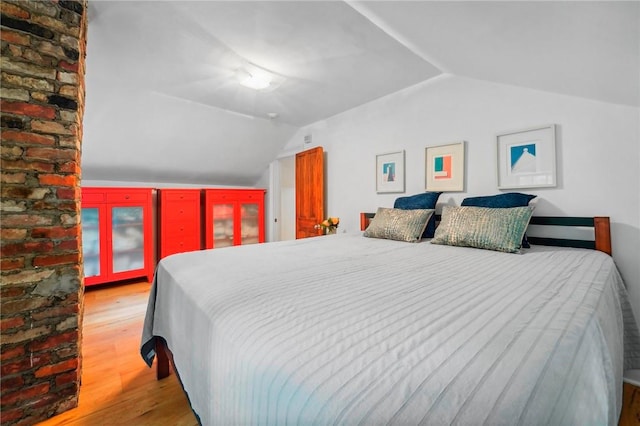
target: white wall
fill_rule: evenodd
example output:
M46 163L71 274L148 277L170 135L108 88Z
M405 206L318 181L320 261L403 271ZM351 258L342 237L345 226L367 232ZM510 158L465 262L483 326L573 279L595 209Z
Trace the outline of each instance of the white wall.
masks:
M201 188L255 188L252 186L249 187L245 186L221 185L210 185L189 183L169 182L149 182L133 181L111 180L82 179L81 183L81 187L125 187L132 188L136 187L145 188L155 188L159 189L166 188L190 188L194 189ZM113 169L117 171L117 166Z
M626 282L636 314L640 317L640 109L471 79L445 75L301 129L289 142L283 152L300 151L311 147L303 145L304 134L313 134L313 145L323 146L326 152L327 214L341 217L341 232L359 230L359 211L374 211L379 206L392 206L397 194L375 194L375 154L406 150L406 196L424 191L424 163L425 147L467 140L466 193L444 193L438 203L460 203L464 197L498 193L496 174L496 134L553 123L557 124L557 140L558 186L554 188L521 191L538 195L536 215L611 216L614 259Z
M280 199L279 212L280 230L277 241L293 240L296 239L296 185L295 156L289 156L277 160L279 163Z

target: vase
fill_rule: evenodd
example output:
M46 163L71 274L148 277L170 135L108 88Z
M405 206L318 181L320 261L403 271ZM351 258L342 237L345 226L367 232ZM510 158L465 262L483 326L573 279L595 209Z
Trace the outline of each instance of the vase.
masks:
M337 228L333 227L329 227L327 228L326 229L326 235L335 234L337 233Z

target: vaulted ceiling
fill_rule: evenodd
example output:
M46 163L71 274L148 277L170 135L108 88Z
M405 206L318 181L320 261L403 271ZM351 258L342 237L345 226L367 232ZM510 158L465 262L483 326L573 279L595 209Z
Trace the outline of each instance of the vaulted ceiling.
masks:
M90 3L86 80L87 90L83 152L84 179L240 185L253 185L299 128L446 73L625 105L640 106L640 4L635 2L553 2L311 1L297 2L263 1L134 1L120 2L94 1ZM238 70L268 71L273 85L262 91L239 85Z

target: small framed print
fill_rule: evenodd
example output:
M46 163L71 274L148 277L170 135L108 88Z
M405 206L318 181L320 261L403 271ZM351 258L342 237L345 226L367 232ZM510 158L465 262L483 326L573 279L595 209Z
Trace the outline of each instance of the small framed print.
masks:
M465 157L465 141L445 145L430 147L426 147L425 164L425 183L426 191L434 191L449 192L464 191Z
M535 188L540 187L556 187L556 145L555 141L556 125L552 125L544 126L501 134L497 136L497 176L499 189Z
M405 155L404 150L385 154L380 154L376 156L376 193L401 193L405 192Z

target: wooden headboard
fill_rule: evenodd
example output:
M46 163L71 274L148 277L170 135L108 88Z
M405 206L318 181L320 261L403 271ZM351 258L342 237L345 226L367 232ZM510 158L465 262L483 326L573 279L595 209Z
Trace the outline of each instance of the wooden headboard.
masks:
M545 216L533 216L530 221L530 225L554 226L573 227L585 227L594 229L594 240L552 238L528 236L527 238L530 243L540 245L581 248L594 249L612 255L610 228L610 217L567 217ZM375 213L360 213L360 227L363 232L366 229ZM436 222L440 222L440 215L436 215Z

